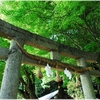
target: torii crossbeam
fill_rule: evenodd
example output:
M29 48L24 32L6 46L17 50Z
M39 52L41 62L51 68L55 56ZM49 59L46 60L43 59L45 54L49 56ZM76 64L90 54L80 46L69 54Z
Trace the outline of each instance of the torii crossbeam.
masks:
M67 67L70 71L75 72L81 73L84 72L81 76L81 80L82 78L85 82L88 81L85 86L83 80L82 82L85 98L90 99L95 99L93 88L90 78L89 73L92 75L100 76L100 72L99 71L95 71L90 68L89 69L86 65L86 61L89 62L97 62L97 59L99 59L99 53L93 53L87 52L62 44L60 44L51 40L35 34L12 25L2 20L0 20L0 36L8 39L12 40L9 50L6 48L4 48L0 47L0 59L5 59L8 57L6 64L5 70L2 83L0 95L0 99L4 99L2 98L9 99L14 99L16 98L18 85L19 77L20 64L23 63L27 63L33 65L43 66L44 67L48 62L52 68L56 68L56 65L60 66L58 68L59 70L63 70ZM73 58L77 60L79 65L77 66L65 63L60 62L62 61L57 61L56 59L50 60L52 59L43 58L41 57L28 54L27 51L25 54L23 47L24 44L29 45L35 47L39 49L45 50L49 52L56 52L63 56ZM8 79L4 78L9 76L7 75L11 73L12 73L14 74L14 80L12 80L13 77L13 76L10 76ZM86 87L87 85L89 89L89 90L86 89ZM20 46L15 42L17 41L20 45ZM8 85L8 89L4 86ZM33 58L31 58L27 55L29 55ZM10 84L10 79L11 81L12 84ZM15 73L12 72L15 71L17 72ZM11 91L9 90L11 87ZM85 68L80 68L83 67ZM10 53L9 51L10 49ZM8 55L9 53L9 57ZM6 93L6 97L5 95ZM89 71L91 72L88 72ZM87 78L84 78L85 77ZM88 93L89 92L91 93Z

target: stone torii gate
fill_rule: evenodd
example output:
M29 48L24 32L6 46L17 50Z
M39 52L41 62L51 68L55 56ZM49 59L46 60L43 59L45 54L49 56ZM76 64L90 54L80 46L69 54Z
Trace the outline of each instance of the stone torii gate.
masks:
M23 63L33 65L45 67L47 63L54 69L56 69L56 65L58 65L58 69L60 70L64 70L66 68L72 72L75 73L79 73L80 75L81 81L85 99L94 99L96 98L94 92L90 75L93 75L97 77L100 76L100 72L87 67L86 61L87 62L96 62L99 57L99 53L94 53L86 52L79 50L75 48L70 47L66 45L60 44L51 40L35 34L32 34L31 32L21 29L10 24L2 20L0 20L0 36L11 40L10 48L9 49L7 48L0 47L0 59L8 60L6 62L6 63L3 77L0 94L0 99L16 99L17 97L18 86L19 80L20 67L21 63ZM32 55L24 51L23 51L22 47L23 49L24 44L31 46L50 52L51 56L51 59L43 58L38 56ZM77 60L77 66L65 63L62 63L60 60L60 55L64 55L62 56L73 58ZM17 45L21 44L20 45L20 46Z

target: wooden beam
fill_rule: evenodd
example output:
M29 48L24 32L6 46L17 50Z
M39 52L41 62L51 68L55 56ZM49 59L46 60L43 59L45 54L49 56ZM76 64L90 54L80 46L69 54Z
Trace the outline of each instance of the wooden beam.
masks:
M13 39L15 37L19 37L23 38L26 42L26 44L37 48L42 49L48 51L55 50L59 49L56 47L58 47L56 42L53 42L53 41L43 37L36 34L34 34L30 32L23 29L17 27L6 22L2 20L0 20L0 36L10 39Z
M90 63L96 62L97 58L99 57L99 53L87 52L80 50L76 48L71 47L64 45L60 45L59 47L59 51L61 55L72 58L77 59L83 57L85 58L87 62L92 62Z
M44 59L45 62L41 61L40 63L39 60L33 59L35 60L31 59L30 58L23 54L22 59L22 63L28 64L34 66L38 66L45 67L49 61L51 68L52 66L52 69L56 69L56 64L57 64L56 60L53 60L49 59L36 56L37 57L39 58L37 59ZM10 49L0 47L0 59L6 60L8 56L9 50ZM80 69L80 67L79 66L69 65L71 64L62 63L59 61L59 63L61 63L60 65L64 64L63 67L59 66L58 65L58 69L62 71L66 68L69 68L70 72L71 71L73 70L70 70L70 66L71 67L74 67L78 69ZM90 70L90 73L91 75L99 77L100 76L100 72L96 70ZM74 73L78 73L74 71L72 72ZM3 51L3 52L2 53L2 51ZM5 52L6 52L6 53L5 54ZM52 63L50 63L50 62L51 62ZM80 73L79 72L79 74L80 74Z
M66 45L60 44L44 37L40 36L36 34L34 34L30 32L17 27L6 22L2 20L0 20L0 36L10 39L13 39L15 37L20 37L24 39L26 44L40 49L48 51L48 52L53 51L59 51L60 54L64 56L69 57L76 59L82 57L87 58L85 59L89 62L96 62L96 61L99 56L99 54L97 53L84 52L84 51L71 47L70 47Z
M47 65L47 62L50 66L55 69L57 64L58 65L58 68L59 70L64 70L66 67L69 70L73 72L77 72L78 73L84 72L85 70L90 70L90 68L89 69L87 68L87 69L84 69L80 67L79 66L71 65L72 64L62 63L63 62L57 61L57 60L51 60L51 59L47 59L47 58L39 57L39 56L31 55L30 53L29 55L31 55L33 59L30 59L30 57L26 55L23 55L23 58L22 58L22 63L26 63L27 64L39 65L40 66L40 65L44 67L45 66ZM4 49L3 49L4 50ZM5 50L6 50L6 49ZM0 50L1 51L1 50ZM2 52L1 53L2 53ZM3 54L4 55L4 54ZM6 58L6 57L5 57ZM33 62L34 61L34 62Z

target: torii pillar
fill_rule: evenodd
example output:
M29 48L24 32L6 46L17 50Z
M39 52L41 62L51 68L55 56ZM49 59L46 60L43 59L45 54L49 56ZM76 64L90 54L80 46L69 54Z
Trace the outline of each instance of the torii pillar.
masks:
M19 49L18 45L16 44L14 40L12 40L11 43L9 50L9 54L7 59L5 68L2 82L1 87L0 95L0 99L17 99L18 87L19 83L20 71L20 67L22 58L22 54L20 50ZM24 43L22 39L18 38L16 38L16 42L17 40L22 47L23 47L23 45Z
M90 71L87 71L83 73L80 75L80 77L83 90L85 100L86 99L96 99L93 87L91 79L89 72ZM82 57L82 58L77 59L77 65L82 67L86 67L86 59Z

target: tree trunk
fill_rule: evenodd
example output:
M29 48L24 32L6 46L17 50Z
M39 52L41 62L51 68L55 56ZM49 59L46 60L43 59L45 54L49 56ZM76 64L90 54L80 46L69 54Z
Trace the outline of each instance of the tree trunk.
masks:
M20 95L22 95L22 96L24 99L37 99L36 94L35 94L35 74L34 73L28 70L27 70L28 67L25 67L23 66L24 68L25 77L24 78L21 76L21 78L20 78L20 86L21 88L18 89L19 90ZM24 80L25 79L25 80Z
M18 46L17 45L14 41L13 39L11 42L9 55L7 60L6 62L5 71L4 69L4 74L1 87L0 99L16 99L17 97L18 88L19 82L20 71L20 67L21 63L22 55L21 51L20 51ZM19 44L23 46L23 41L21 39L17 38L16 39L19 43Z

